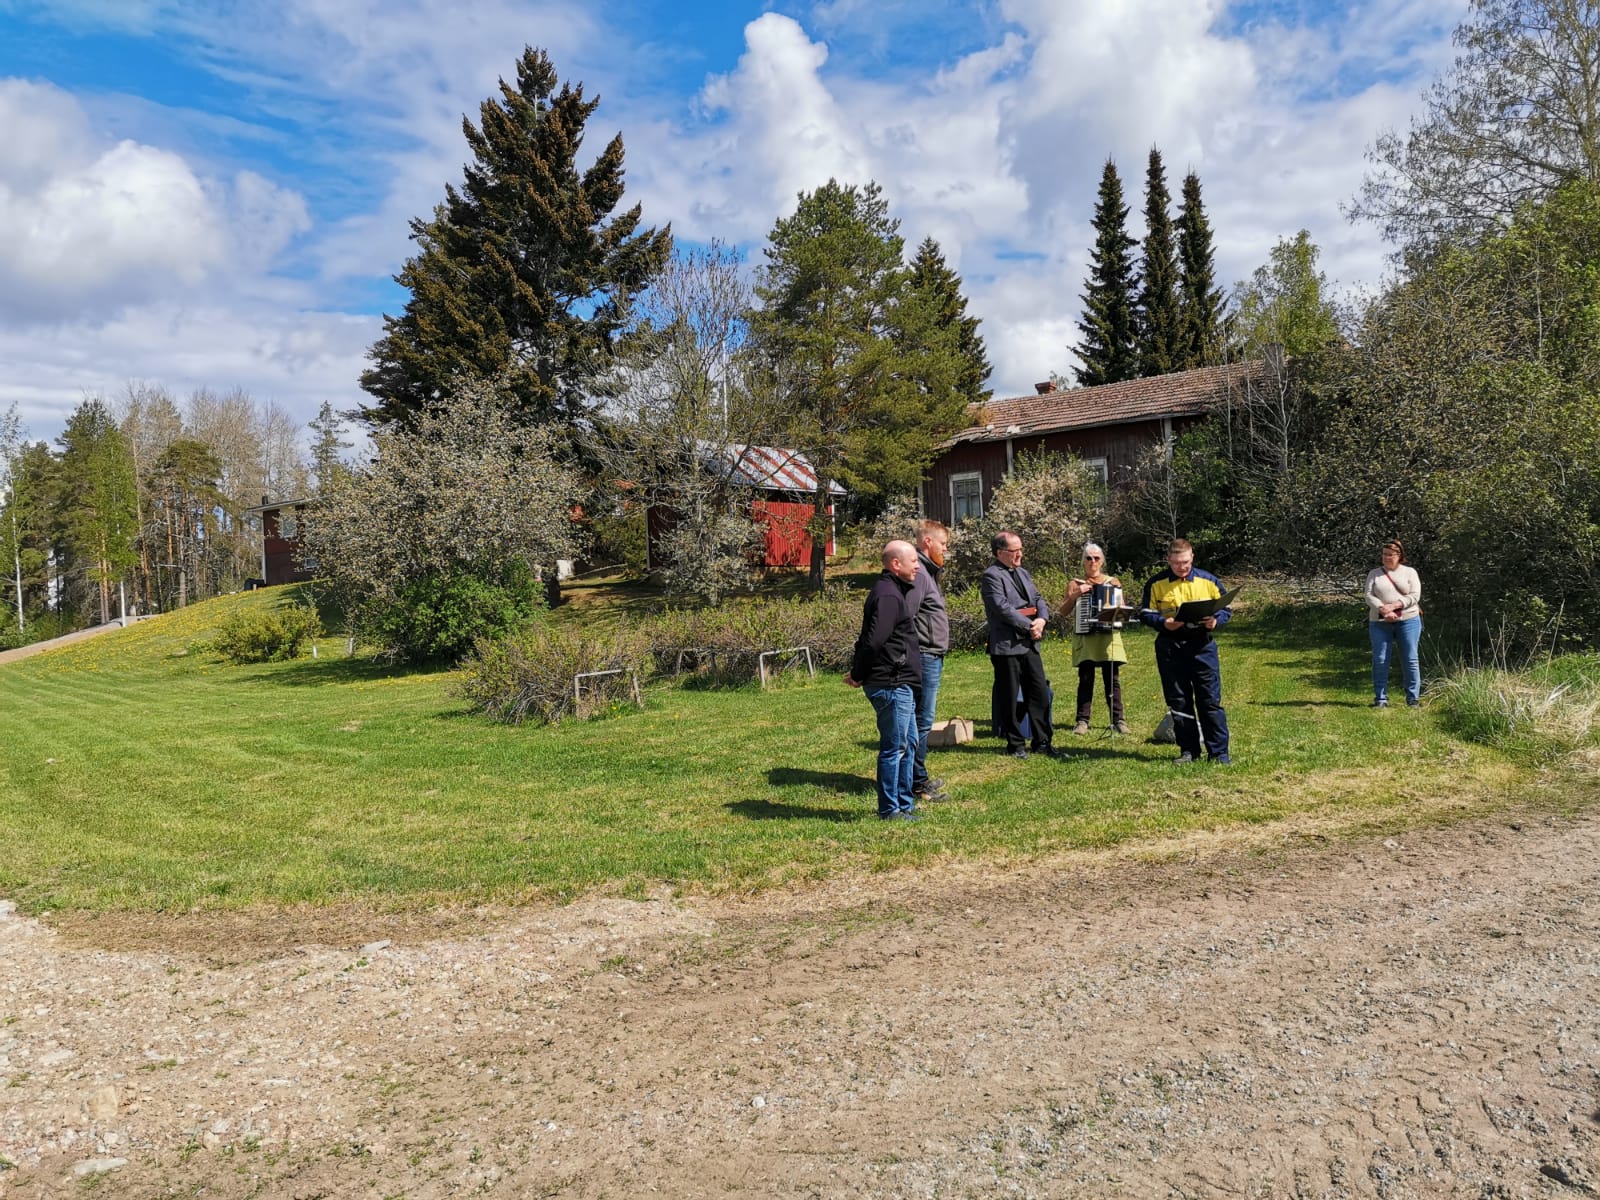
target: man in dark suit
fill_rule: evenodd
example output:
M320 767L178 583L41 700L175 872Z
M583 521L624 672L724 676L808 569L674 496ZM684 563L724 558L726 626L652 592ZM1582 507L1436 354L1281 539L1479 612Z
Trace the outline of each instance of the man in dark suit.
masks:
M982 573L981 588L988 624L988 650L994 670L993 710L997 724L997 733L1005 739L1005 752L1015 758L1027 758L1029 753L1017 714L1017 696L1020 687L1026 705L1033 751L1061 760L1069 756L1053 747L1048 684L1039 648L1050 611L1029 574L1022 566L1022 540L1013 532L1001 531L990 540L995 561Z

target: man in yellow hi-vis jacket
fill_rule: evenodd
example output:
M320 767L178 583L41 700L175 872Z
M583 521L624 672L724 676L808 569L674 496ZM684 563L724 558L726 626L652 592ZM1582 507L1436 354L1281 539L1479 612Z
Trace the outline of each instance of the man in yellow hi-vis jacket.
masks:
M1193 547L1186 539L1174 539L1168 548L1168 569L1150 580L1144 590L1139 617L1158 632L1155 644L1157 664L1166 702L1172 713L1180 764L1199 760L1203 736L1206 753L1214 764L1230 764L1228 724L1221 700L1220 661L1212 633L1231 618L1231 609L1224 607L1195 625L1187 625L1174 617L1179 607L1188 601L1221 599L1224 591L1219 578L1193 566Z

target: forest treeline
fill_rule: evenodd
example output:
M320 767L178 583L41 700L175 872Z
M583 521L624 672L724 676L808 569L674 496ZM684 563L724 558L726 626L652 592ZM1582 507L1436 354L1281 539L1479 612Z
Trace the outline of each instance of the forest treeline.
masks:
M34 640L134 612L162 611L237 588L261 572L259 527L245 513L265 498L305 496L348 448L341 421L326 404L308 434L282 407L236 390L225 394L199 389L180 401L156 385L131 385L115 400L91 396L75 407L55 445L26 439L14 411L0 416L0 461L5 463L0 521L7 620L0 624L0 644Z

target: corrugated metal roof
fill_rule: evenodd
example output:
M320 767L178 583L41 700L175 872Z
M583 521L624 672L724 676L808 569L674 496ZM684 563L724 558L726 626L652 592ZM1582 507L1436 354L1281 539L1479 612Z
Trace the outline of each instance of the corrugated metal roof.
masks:
M1164 417L1192 415L1209 410L1224 398L1230 389L1239 390L1263 377L1264 363L1254 361L1166 374L1093 387L1072 388L991 401L975 413L975 423L953 436L946 445L997 440Z
M814 493L817 486L817 475L806 458L797 451L784 448L749 445L731 445L724 451L730 472L737 478L751 486L765 490L805 493ZM835 481L830 483L830 494L843 495L846 490Z

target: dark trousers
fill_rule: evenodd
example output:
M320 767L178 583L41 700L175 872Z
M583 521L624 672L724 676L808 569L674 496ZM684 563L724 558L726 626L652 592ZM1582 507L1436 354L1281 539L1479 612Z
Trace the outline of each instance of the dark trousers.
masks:
M1180 751L1200 757L1202 735L1206 752L1213 758L1228 755L1229 735L1225 711L1222 705L1220 664L1216 642L1210 638L1188 639L1158 635L1155 642L1157 664L1167 705L1176 715L1172 724Z
M1101 673L1109 706L1112 724L1124 721L1123 699L1120 683L1120 663L1108 662L1104 663L1083 663L1078 666L1077 721L1087 722L1091 719L1095 687L1095 674L1097 667Z
M1020 689L1023 695L1034 749L1043 750L1052 744L1053 732L1050 720L1049 687L1038 648L1024 654L991 656L994 672L992 707L996 724L996 733L1004 739L1008 750L1024 749L1025 742L1020 723L1016 698Z

